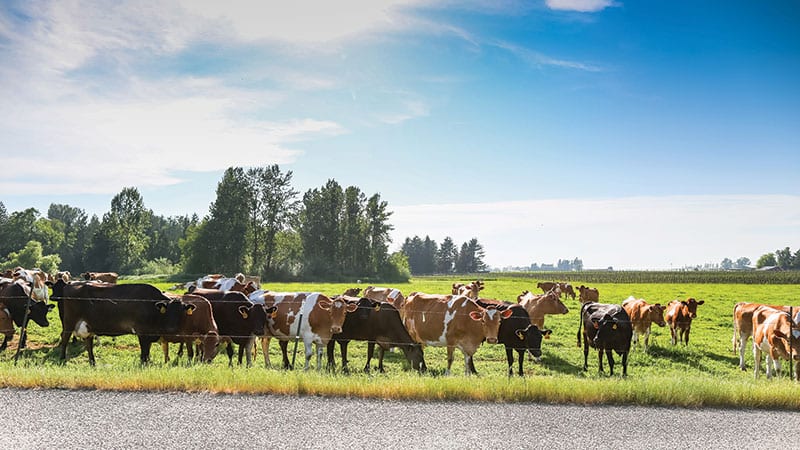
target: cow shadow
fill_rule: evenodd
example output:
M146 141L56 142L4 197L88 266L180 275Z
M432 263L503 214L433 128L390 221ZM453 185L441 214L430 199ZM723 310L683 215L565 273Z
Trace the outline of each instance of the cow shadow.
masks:
M544 351L542 357L542 358L540 363L533 362L529 357L529 355L525 355L526 360L524 364L524 368L531 368L535 369L540 366L554 372L573 375L582 371L582 363L577 365L555 353L551 353ZM515 370L516 368L516 361L515 363Z

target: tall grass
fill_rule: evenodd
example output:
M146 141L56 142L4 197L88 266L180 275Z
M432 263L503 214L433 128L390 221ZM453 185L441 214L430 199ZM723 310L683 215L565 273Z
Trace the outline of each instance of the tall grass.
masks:
M538 365L525 360L525 378L508 378L504 347L484 344L474 356L479 377L464 377L463 359L457 350L451 376L442 376L446 367L446 350L429 347L424 352L430 372L421 376L409 370L401 352L387 354L385 364L388 373L367 375L359 371L364 365L367 345L353 341L348 351L352 375L313 371L265 369L261 354L251 369L235 365L229 369L226 355L220 354L212 364L187 366L184 356L175 363L175 345L172 350L173 362L165 364L159 346L153 345L150 364L142 368L138 362L138 344L133 336L101 337L95 348L98 366L90 368L82 343L68 345L70 358L65 365L59 362L57 347L60 329L56 313L51 313L51 326L44 329L33 324L29 327L31 348L24 351L16 367L12 360L16 343L0 356L0 383L5 386L86 389L231 392L409 399L489 401L510 402L529 401L557 403L710 406L797 409L800 405L800 385L784 375L774 380L753 379L751 351L747 353L748 372L738 370L738 357L731 349L731 310L736 301L748 301L800 305L800 285L688 284L641 283L635 284L591 284L599 289L602 302L617 303L632 295L663 304L674 298L693 297L706 300L693 324L689 347L670 345L668 328L654 327L650 352L632 351L627 378L598 373L596 352L589 353L589 370L583 373L583 352L576 347L579 302L565 299L569 314L548 317L545 325L553 330L552 338L544 342L542 362ZM513 301L522 290L535 290L536 279L505 278L488 281L482 296ZM418 291L437 293L448 292L454 278L425 278L394 286L405 292ZM316 284L266 284L269 288L282 291L320 291L333 295L355 285L340 283ZM281 360L277 344L273 343L269 353L274 364ZM302 349L297 356L297 366L303 367ZM172 284L162 281L155 284L164 290Z

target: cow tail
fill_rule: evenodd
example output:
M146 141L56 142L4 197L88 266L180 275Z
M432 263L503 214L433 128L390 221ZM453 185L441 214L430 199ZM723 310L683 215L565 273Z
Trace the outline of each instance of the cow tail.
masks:
M577 347L581 348L581 331L583 319L583 306L579 315L579 328L577 334Z

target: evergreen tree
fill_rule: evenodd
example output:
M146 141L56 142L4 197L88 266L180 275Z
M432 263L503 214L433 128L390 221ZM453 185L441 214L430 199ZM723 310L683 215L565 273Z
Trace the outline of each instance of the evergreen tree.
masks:
M356 276L366 275L368 270L367 264L369 257L369 241L368 230L365 215L365 207L366 197L358 187L350 186L344 191L344 201L340 224L340 265L343 273L347 275Z
M217 187L215 201L211 204L209 217L206 223L198 230L198 234L194 242L200 246L198 253L207 255L208 260L204 263L198 262L196 268L205 268L202 272L217 272L230 275L245 270L247 251L247 239L249 220L249 203L250 195L249 184L242 168L237 167L227 169Z
M338 275L338 262L340 239L339 222L344 198L344 194L340 185L335 180L331 179L322 187L309 190L303 195L303 208L299 217L299 231L303 248L303 260L304 272L310 276Z
M368 271L370 275L377 275L385 270L389 263L388 244L392 241L388 233L394 228L388 221L393 212L387 211L388 205L387 201L381 201L380 194L375 194L368 199L365 213L366 215L367 230L369 242L369 252Z

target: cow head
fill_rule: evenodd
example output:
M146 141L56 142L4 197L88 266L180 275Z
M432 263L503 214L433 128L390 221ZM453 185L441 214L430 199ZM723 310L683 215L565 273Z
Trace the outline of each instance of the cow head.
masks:
M687 307L690 318L694 319L697 315L697 306L704 304L704 300L697 301L697 300L693 298L689 298L685 301L681 301L681 304Z
M666 324L664 318L665 308L660 304L655 304L653 305L648 305L647 310L646 317L650 319L654 323L663 328Z
M498 333L501 319L510 317L513 312L510 308L500 312L494 305L487 308L478 307L479 309L469 313L469 315L472 320L481 322L485 338L488 343L493 344L498 343Z
M345 296L352 296L354 297L359 295L361 291L361 288L347 288L343 294Z
M541 357L541 345L542 339L549 339L549 337L552 333L552 330L539 330L536 325L531 324L524 329L519 329L514 332L517 338L523 341L525 349L534 357L538 359Z
M332 300L320 293L317 302L317 306L323 310L327 311L330 316L330 330L332 334L336 334L341 333L343 324L347 313L356 311L358 308L358 304L349 303L343 299L339 298Z
M620 325L618 321L609 314L605 314L600 320L592 320L592 323L595 329L595 335L593 339L593 346L597 348L606 348L606 343L612 342L615 335L619 333L617 331Z
M239 305L237 309L242 318L246 321L247 324L246 329L250 335L260 336L264 335L267 324L273 325L274 318L272 313L275 311L276 307L269 307L269 317L267 311L264 305L251 303L249 300Z
M460 295L461 289L462 288L466 286L464 283L453 283L452 285L451 294L454 295Z
M544 295L538 300L539 310L544 314L567 314L569 310L560 299L560 291L554 289Z
M170 299L165 297L165 299L154 303L155 313L161 329L164 334L175 334L179 331L181 322L186 313L188 304L184 303L179 299Z

